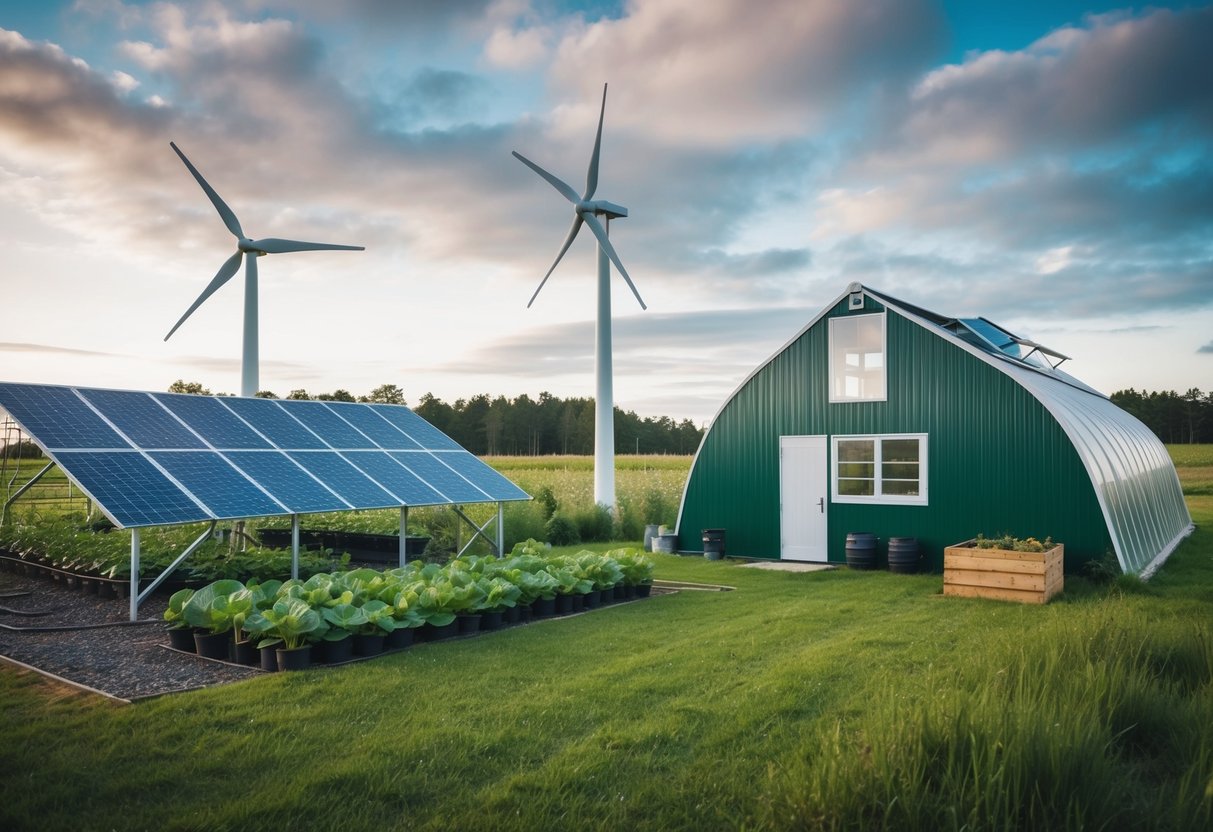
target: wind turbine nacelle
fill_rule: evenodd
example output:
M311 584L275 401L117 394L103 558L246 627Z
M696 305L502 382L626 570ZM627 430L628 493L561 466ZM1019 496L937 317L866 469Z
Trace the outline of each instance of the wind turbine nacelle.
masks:
M628 209L622 206L603 200L582 201L577 207L577 211L587 211L599 216L605 216L609 219L619 218L628 216Z

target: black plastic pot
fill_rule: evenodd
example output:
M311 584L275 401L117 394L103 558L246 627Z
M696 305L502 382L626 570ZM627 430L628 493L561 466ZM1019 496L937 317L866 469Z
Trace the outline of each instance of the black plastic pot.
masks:
M311 667L312 659L312 648L310 644L303 647L292 649L277 648L275 652L278 670L285 671L303 670Z
M504 613L502 610L486 611L481 614L480 630L485 631L494 630L499 628L503 625L504 617Z
M246 665L255 665L259 663L259 656L256 646L250 641L234 641L232 647L232 656L235 662Z
M645 598L650 596L652 587L652 583L644 583L636 586L636 596L640 598Z
M354 641L351 635L344 638L330 641L326 639L319 642L321 657L321 661L331 664L348 661L353 657Z
M387 635L385 639L384 647L389 650L402 649L411 646L414 640L415 628L398 627Z
M353 650L357 655L366 656L371 656L380 654L384 650L385 634L378 633L374 634L355 634L353 637Z
M538 618L555 614L556 610L556 602L555 598L546 599L540 598L532 602L531 607L532 617Z
M168 630L170 648L192 653L196 651L193 629L187 627L175 627Z
M481 614L467 614L458 616L456 620L459 626L459 634L466 635L478 633L481 628L482 617Z
M434 641L453 637L459 634L459 621L455 620L446 625L441 626L427 625L429 632L429 640Z
M273 646L258 649L260 656L260 666L263 671L274 672L278 671L278 666L276 654L276 648Z
M217 633L211 633L200 631L194 633L195 651L200 657L225 661L229 660L229 652L232 636L231 632Z

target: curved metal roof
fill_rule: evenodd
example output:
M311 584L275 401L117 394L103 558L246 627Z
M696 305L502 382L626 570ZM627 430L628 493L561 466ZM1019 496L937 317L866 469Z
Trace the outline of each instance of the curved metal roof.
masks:
M1149 577L1194 528L1184 499L1178 477L1165 446L1147 426L1096 391L1054 367L1025 362L1010 355L981 348L946 328L934 315L867 288L858 287L908 319L949 340L1010 377L1032 394L1053 416L1069 438L1086 469L1096 493L1122 571ZM847 292L857 291L856 283Z

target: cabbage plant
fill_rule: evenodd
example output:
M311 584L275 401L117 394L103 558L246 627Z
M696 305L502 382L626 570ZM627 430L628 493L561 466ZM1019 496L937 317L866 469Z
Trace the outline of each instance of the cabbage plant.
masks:
M266 640L261 641L261 648L281 641L286 649L296 649L304 646L310 636L319 632L325 626L320 614L300 598L289 597L278 600L270 609L255 612L246 619L245 628L250 634L268 636Z
M195 592L190 588L184 588L174 593L170 598L166 609L163 615L165 621L171 624L173 629L183 629L190 625L184 618L183 608Z
M244 589L244 585L240 581L229 579L221 579L198 589L183 606L182 614L185 620L192 626L205 629L212 633L222 633L232 629L235 610L223 601L217 605L216 601Z

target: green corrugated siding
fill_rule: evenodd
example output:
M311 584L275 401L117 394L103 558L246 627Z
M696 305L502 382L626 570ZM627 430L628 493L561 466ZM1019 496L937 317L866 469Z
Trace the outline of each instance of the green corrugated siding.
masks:
M1066 544L1066 570L1072 572L1111 549L1111 542L1091 481L1068 438L1045 408L1014 380L956 346L890 311L886 322L887 402L828 403L828 318L847 315L845 299L755 374L721 411L705 438L690 476L680 518L680 549L701 551L701 528L726 528L728 554L778 559L780 549L779 480L779 436L920 433L928 434L928 506L890 506L829 503L829 560L844 562L847 532L872 532L884 541L891 536L915 536L931 569L942 571L942 548L978 534L1050 537ZM882 307L869 298L864 312L880 311Z

